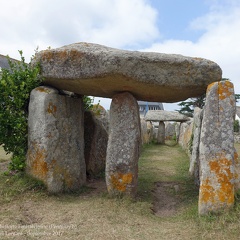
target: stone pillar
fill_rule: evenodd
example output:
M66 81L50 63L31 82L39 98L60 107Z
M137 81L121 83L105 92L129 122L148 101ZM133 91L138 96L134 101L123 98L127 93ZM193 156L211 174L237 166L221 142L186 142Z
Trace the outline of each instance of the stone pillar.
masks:
M235 176L234 153L234 138L233 127L235 107L235 101L233 85L230 81L221 81L213 83L208 86L206 100L203 117L200 141L199 157L200 163L200 180L199 203L199 214L204 215L213 212L217 212L229 209L234 205L234 188Z
M136 99L128 92L118 94L113 97L110 109L110 114L109 137L107 150L106 167L106 181L108 192L112 195L129 195L134 197L137 191L138 167L139 151L141 140L141 132L139 112L138 105Z
M96 116L93 111L85 111L84 118L84 131L85 153L86 171L88 175L89 176L91 177L98 176L101 172L105 171L106 161L106 154L108 138L108 134L102 122L102 118Z
M165 124L162 120L161 122L160 120L158 130L157 143L160 144L165 144Z
M193 126L193 136L192 151L190 159L190 165L189 172L191 176L194 176L194 181L197 186L201 185L200 184L199 175L199 148L200 140L201 128L202 120L203 110L197 107L194 109Z
M62 95L59 95L58 90L48 87L38 87L31 92L29 108L28 133L29 135L28 144L27 165L26 172L35 178L43 181L46 185L49 192L56 193L66 191L74 191L79 189L86 181L86 168L84 158L84 145L83 114L83 104L81 98L73 98Z

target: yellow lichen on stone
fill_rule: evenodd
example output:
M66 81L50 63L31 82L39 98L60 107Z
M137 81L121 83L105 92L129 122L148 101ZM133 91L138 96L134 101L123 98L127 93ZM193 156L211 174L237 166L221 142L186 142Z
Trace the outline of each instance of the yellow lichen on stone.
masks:
M214 173L216 180L213 181L208 178L207 179L202 181L200 188L200 202L209 203L224 203L228 205L232 205L234 202L234 187L233 183L232 183L235 177L235 173L231 172L232 161L225 158L224 152L216 155L216 159L214 159L209 162L209 166L212 173Z
M48 106L47 111L48 113L53 115L55 118L55 114L57 110L56 104L55 106L51 101Z
M118 174L111 175L111 184L114 190L115 189L119 191L123 192L127 191L126 190L127 185L132 183L133 178L133 174L131 173L124 174L120 173L116 173Z
M42 87L37 87L36 90L37 91L46 93L50 93L50 90L46 88Z
M209 92L211 89L216 83L217 82L212 82L214 83L209 84L207 88L207 92Z
M46 176L48 171L48 166L46 161L45 160L46 156L46 152L45 149L43 149L39 148L36 144L32 145L34 146L33 150L29 152L28 157L30 161L31 165L30 163L31 168L30 171L31 175L32 175L37 178L44 181L46 180Z
M214 201L214 190L212 186L211 187L210 182L208 178L207 179L202 181L200 188L201 193L200 196L200 202L206 202L204 203L210 202L214 203L215 199Z
M231 96L233 93L233 85L232 83L228 81L223 81L225 82L219 82L218 85L218 91L219 99L222 100L226 99L226 98Z

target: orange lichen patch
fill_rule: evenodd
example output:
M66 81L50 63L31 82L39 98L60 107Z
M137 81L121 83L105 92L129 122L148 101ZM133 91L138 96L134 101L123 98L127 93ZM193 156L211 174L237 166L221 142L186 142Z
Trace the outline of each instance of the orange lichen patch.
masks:
M49 61L53 59L54 53L50 50L45 50L42 54L42 60L45 61Z
M47 111L48 113L53 115L55 118L55 114L57 110L56 104L55 106L51 101L48 106Z
M133 178L133 174L131 173L124 174L120 173L116 173L118 174L111 175L111 180L112 186L113 188L119 190L117 191L125 192L126 190L127 185L132 183Z
M237 165L239 162L239 156L237 152L235 150L234 155L234 161Z
M219 99L222 100L226 99L226 98L231 96L232 94L233 96L233 85L232 83L228 81L223 81L225 82L219 82L218 85L218 89Z
M30 173L35 177L41 180L46 180L46 176L48 172L48 165L46 161L45 162L46 154L46 150L44 149L39 148L35 143L34 146L33 150L29 152L28 156L30 163Z
M232 205L234 202L234 186L232 183L235 177L235 173L231 172L232 161L225 158L224 153L223 153L216 155L216 158L209 162L209 166L211 171L215 174L216 179L214 179L214 184L213 181L212 183L210 178L209 178L202 182L200 189L201 194L200 195L200 201L205 202L209 202L213 203L218 202L226 203L228 205Z
M215 199L214 201L215 194L214 196L214 189L210 184L210 183L209 179L205 179L207 180L203 180L200 187L200 201L203 202L210 202L214 203Z
M46 93L50 93L50 90L46 88L42 87L37 87L36 90L37 91Z
M217 82L212 82L214 83L209 84L207 88L207 92L209 92L211 89L216 83Z

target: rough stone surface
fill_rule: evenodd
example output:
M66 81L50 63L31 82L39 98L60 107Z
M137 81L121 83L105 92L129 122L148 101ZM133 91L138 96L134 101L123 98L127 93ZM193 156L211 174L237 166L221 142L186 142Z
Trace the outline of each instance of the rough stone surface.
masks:
M151 122L148 122L143 119L141 119L141 133L142 145L144 144L148 144L152 142L153 138L153 126Z
M233 84L228 81L222 81L211 84L208 88L202 123L199 157L200 161L200 180L199 203L199 214L202 215L207 214L210 212L217 212L229 209L234 205L234 187L235 179L237 179L234 160L234 153L235 151L234 146L233 125L235 114L235 102Z
M173 139L176 135L175 128L175 124L177 123L166 122L165 125L165 139L170 140L168 139Z
M130 92L136 99L145 101L168 102L175 102L184 100L190 97L195 97L204 94L209 83L222 79L222 72L219 66L215 63L206 59L186 57L181 55L176 55L157 53L130 51L121 50L95 44L87 43L76 43L56 49L47 50L37 53L34 61L41 63L42 74L45 79L45 84L53 86L59 89L67 90L78 94L112 98L116 94L122 92Z
M203 110L199 108L196 107L194 110L193 125L193 136L192 153L190 159L190 166L189 171L192 176L194 176L194 180L196 185L198 186L200 185L199 174L199 148L200 142L201 126L202 122Z
M165 142L165 124L162 120L161 122L159 122L158 132L157 139L157 143L160 144L164 144Z
M240 143L240 133L234 133L234 142L236 143Z
M108 192L112 195L127 194L125 195L135 196L137 189L138 169L139 149L141 141L141 136L140 121L138 105L136 100L131 94L127 93L116 94L113 98L110 109L110 129L107 152L106 169L106 181Z
M38 87L31 92L29 111L28 128L29 137L28 144L27 165L26 172L36 178L42 180L47 186L49 192L56 193L66 191L74 191L79 189L86 181L86 170L84 158L83 121L83 104L81 98L72 98L58 94L57 90L47 87Z
M191 154L190 147L192 138L193 130L193 121L191 118L191 121L185 122L180 124L180 130L178 140L179 145L185 150L189 157L191 156Z
M104 107L99 104L95 104L95 106L94 104L91 110L94 114L95 118L99 120L99 124L100 122L101 124L108 134L109 130L109 114L104 108Z
M184 122L189 120L189 118L184 115L177 112L172 111L158 110L149 110L146 115L145 118L146 121L171 121Z
M88 176L92 177L96 177L100 174L105 170L106 162L106 155L108 138L108 134L104 126L105 124L106 123L102 123L103 117L100 117L101 113L102 112L97 112L95 113L91 111L86 111L84 115L84 132L85 150L84 152L86 165L86 169Z
M179 142L180 131L180 127L181 123L177 122L176 121L175 127L176 137L176 141Z

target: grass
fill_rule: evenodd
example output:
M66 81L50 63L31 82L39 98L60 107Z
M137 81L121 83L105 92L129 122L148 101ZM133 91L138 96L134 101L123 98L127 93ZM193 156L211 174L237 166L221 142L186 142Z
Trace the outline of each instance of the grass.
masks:
M199 217L197 212L198 192L188 174L189 161L187 156L183 150L178 146L156 145L148 145L143 148L141 157L139 161L139 179L138 194L137 198L133 200L126 198L110 198L105 191L99 192L94 189L85 189L77 194L49 195L46 191L42 184L24 175L5 176L2 172L0 175L0 221L1 225L12 226L12 229L0 229L0 239L6 238L12 234L19 234L20 239L104 239L140 239L215 239L239 239L240 233L240 195L236 195L236 204L234 208L231 212L219 215L211 215L204 217ZM155 182L174 182L181 186L180 191L176 193L169 188L169 191L172 196L180 199L180 204L179 211L174 216L168 217L158 217L152 214L151 210L153 199L152 191L154 187ZM240 154L240 144L236 144L236 149Z

